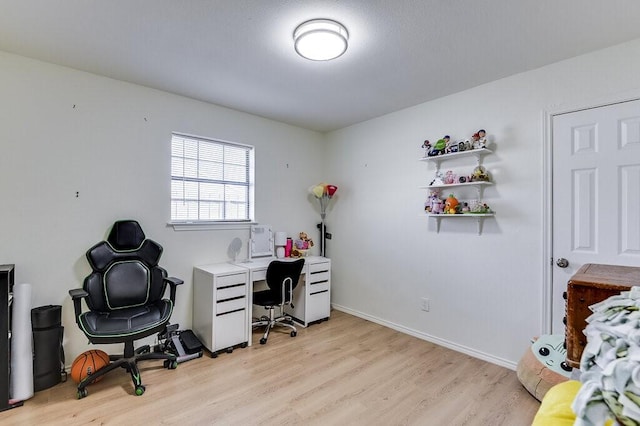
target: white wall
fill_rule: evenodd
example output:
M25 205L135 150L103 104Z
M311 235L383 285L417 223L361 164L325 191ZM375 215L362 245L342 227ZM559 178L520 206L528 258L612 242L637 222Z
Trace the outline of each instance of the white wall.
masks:
M0 263L16 263L16 280L34 285L33 306L63 304L66 349L69 360L87 348L86 340L75 325L68 289L79 287L89 270L83 253L104 236L114 219L138 218L148 235L165 246L162 264L174 275L186 280L179 292L174 318L184 328L191 327L192 265L226 260L227 245L238 235L246 242L246 231L176 231L166 226L169 216L169 140L172 130L256 145L257 173L257 220L293 234L303 230L314 236L319 210L308 198L307 187L323 180L340 186L328 215L328 226L334 237L327 248L333 261L332 303L342 309L513 368L532 336L541 333L543 269L543 111L593 104L640 90L640 40L505 79L323 135L224 108L157 91L0 52L0 123L2 131L0 163ZM421 216L426 191L417 188L432 179L433 166L419 161L422 141L449 134L459 139L483 127L497 145L496 153L484 160L497 185L485 191L485 199L497 212L496 219L487 220L480 237L473 222L443 222L440 234L435 232L434 223ZM431 298L430 313L419 310L419 297ZM473 168L472 162L451 162L451 169Z
M324 137L320 134L243 113L154 90L0 52L0 193L2 197L0 212L0 263L16 263L16 282L30 282L33 286L33 306L62 305L65 330L65 347L69 361L87 349L86 339L75 324L68 290L79 287L90 270L84 256L86 250L104 237L114 220L128 218L139 220L148 236L164 246L164 254L161 263L170 274L185 279L185 285L179 288L173 320L185 328L191 327L192 265L228 260L227 248L233 237L240 236L246 245L248 231L175 231L166 225L169 220L170 134L175 131L249 144L256 147L256 219L293 235L303 230L314 236L316 232L315 225L319 220L317 209L308 199L308 187L324 179ZM105 348L116 354L119 348Z
M543 246L544 142L542 112L590 105L640 92L640 40L628 43L501 80L343 129L328 135L328 176L341 188L327 223L334 238L329 248L333 262L333 303L339 308L513 368L528 345L529 339L542 331ZM496 218L485 221L483 234L478 236L475 221L458 220L443 221L440 233L435 232L435 221L421 216L427 190L418 190L433 178L434 165L416 161L423 155L420 146L425 139L436 140L449 133L454 139L469 137L480 128L485 128L496 145L495 154L486 157L484 163L496 184L485 191L484 198L497 213ZM475 164L469 159L443 164L442 170L471 170ZM419 299L424 296L431 300L430 312L421 312Z

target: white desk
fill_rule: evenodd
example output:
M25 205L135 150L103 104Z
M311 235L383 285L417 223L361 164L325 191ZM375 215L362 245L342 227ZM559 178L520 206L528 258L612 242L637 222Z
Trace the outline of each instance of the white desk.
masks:
M213 353L236 345L251 344L253 307L252 299L254 284L265 280L267 267L272 260L297 260L288 258L280 259L269 257L256 259L249 262L226 263L198 266L194 269L193 331L208 349ZM284 311L305 328L312 322L330 318L330 282L331 260L320 256L307 256L298 285L294 291L293 300L294 309L289 306Z

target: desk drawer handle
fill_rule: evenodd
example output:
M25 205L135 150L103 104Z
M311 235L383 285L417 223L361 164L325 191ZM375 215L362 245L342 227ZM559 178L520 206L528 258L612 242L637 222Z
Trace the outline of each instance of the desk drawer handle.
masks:
M244 308L239 308L241 309L238 309L222 313L216 314L217 317L230 314L232 313L239 312L244 310Z
M328 290L320 290L322 291L315 292L311 292L310 295L312 295L312 296L317 294L324 293L328 292Z
M310 282L310 285L320 284L324 283L328 283L328 280L324 280L320 281Z
M245 283L238 283L240 284L235 284L218 287L216 288L219 290L232 288L237 287L245 286L247 284Z
M218 300L217 299L217 303L222 303L230 301L244 298L246 296L242 295L244 296L240 296L229 298Z

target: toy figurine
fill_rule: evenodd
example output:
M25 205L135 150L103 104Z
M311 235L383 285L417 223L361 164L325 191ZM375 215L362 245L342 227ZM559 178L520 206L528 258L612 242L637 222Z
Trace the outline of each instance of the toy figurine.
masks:
M478 132L479 138L479 143L481 148L486 148L487 141L486 138L486 133L484 129L480 129Z
M470 207L470 212L478 214L491 213L492 211L489 206L485 203L478 201L474 201Z
M444 184L443 177L443 175L441 171L437 171L435 174L434 178L429 185L430 186L439 186Z
M473 171L471 178L472 183L473 182L489 182L490 180L488 173L484 167L482 166L477 166Z
M431 190L429 196L425 202L425 211L428 213L433 213L437 210L436 205L440 203L441 203L441 199L439 198L440 194L441 193L437 190Z
M304 232L300 232L299 235L299 239L295 240L295 247L298 249L302 249L306 250L312 248L314 245L313 240L309 238L307 234Z
M444 154L448 143L450 139L450 135L445 135L443 138L438 140L433 146L428 155L431 156L435 156Z
M458 151L461 152L471 149L471 143L468 138L466 140L458 142Z
M426 157L428 156L430 151L432 148L432 146L429 140L425 140L422 145L421 147L425 149L425 151L424 156Z
M456 142L449 140L447 143L445 150L445 153L453 153L458 152L458 145Z
M484 129L481 129L473 135L472 138L473 139L472 146L473 149L479 149L486 148L486 133Z
M452 184L456 183L456 175L450 170L446 172L443 180L444 182L444 184Z
M431 213L434 214L443 214L444 212L444 204L443 200L439 199L437 199L433 204Z
M450 194L448 198L445 201L445 206L444 213L447 214L457 214L459 211L459 202L456 197L452 194Z
M463 202L463 204L461 210L462 213L468 213L470 212L470 208L467 202Z

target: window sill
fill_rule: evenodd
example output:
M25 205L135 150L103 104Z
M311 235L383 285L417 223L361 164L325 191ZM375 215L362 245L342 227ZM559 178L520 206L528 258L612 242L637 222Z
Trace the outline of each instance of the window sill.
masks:
M238 229L245 230L249 230L251 226L256 224L257 222L250 221L236 222L208 222L204 221L184 222L172 222L167 222L167 226L173 227L174 231L186 231L209 230L233 230Z

